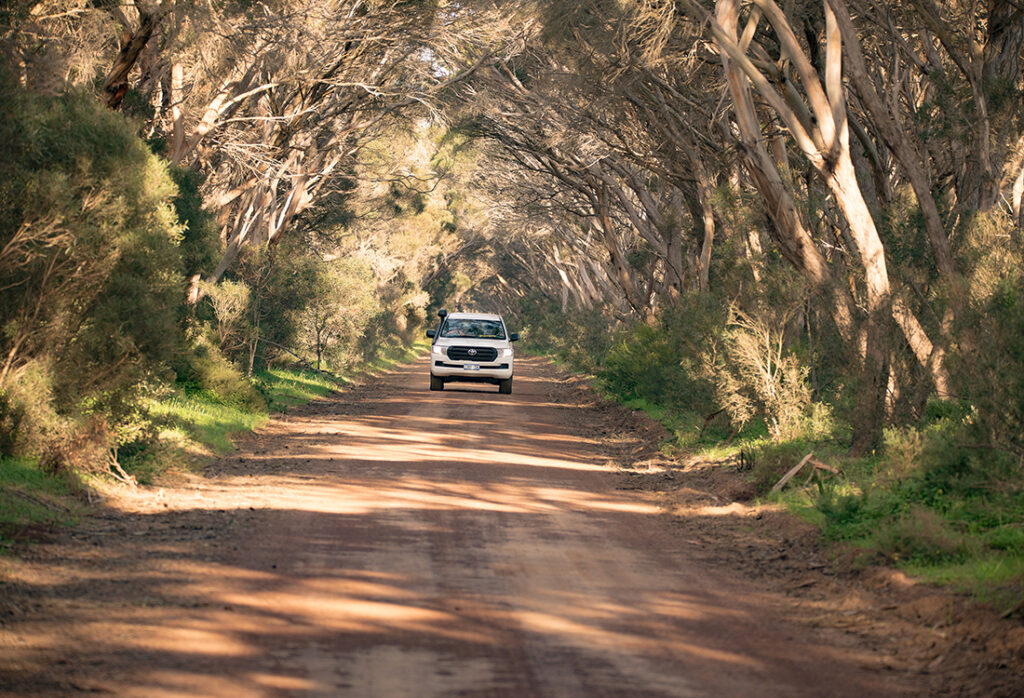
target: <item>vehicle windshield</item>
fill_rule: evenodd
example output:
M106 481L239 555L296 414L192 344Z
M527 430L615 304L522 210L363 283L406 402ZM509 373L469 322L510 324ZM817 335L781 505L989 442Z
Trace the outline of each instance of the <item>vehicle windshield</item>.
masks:
M480 319L458 319L448 318L441 329L440 336L446 338L506 339L503 325L500 321Z

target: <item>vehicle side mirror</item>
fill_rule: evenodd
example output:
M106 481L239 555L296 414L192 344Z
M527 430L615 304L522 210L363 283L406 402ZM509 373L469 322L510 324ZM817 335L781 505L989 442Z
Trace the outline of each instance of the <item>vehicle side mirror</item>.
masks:
M519 340L519 333L515 332L510 332L509 334L509 338L511 342L514 342Z
M428 338L432 338L436 337L436 330L432 329L430 329L426 331L426 335Z
M443 318L447 316L448 312L446 309L442 308L438 310L438 317Z

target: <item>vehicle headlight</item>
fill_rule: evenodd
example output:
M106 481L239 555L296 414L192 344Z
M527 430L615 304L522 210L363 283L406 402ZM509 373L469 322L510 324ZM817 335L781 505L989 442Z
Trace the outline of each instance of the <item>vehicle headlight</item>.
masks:
M507 358L513 356L513 349L511 348L506 348L502 350L502 356Z
M434 345L432 348L432 354L443 356L445 353L445 348L440 346Z

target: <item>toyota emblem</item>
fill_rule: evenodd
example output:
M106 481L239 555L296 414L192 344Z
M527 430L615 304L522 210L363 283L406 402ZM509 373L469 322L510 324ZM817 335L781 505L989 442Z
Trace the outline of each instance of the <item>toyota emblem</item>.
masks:
M477 355L477 351L475 348L471 348L468 350L468 354L471 356L475 356Z

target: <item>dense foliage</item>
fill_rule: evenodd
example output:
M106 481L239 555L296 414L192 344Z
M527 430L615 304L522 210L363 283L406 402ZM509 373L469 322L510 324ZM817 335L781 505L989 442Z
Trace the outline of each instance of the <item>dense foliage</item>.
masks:
M0 381L5 449L44 452L53 440L73 439L71 418L92 415L100 421L123 419L177 351L178 308L184 282L182 254L183 228L172 205L177 191L166 165L153 155L124 120L103 107L91 95L74 92L56 97L37 96L7 83L0 98L0 137L9 149L0 166L0 239L4 245L0 271L3 364Z

